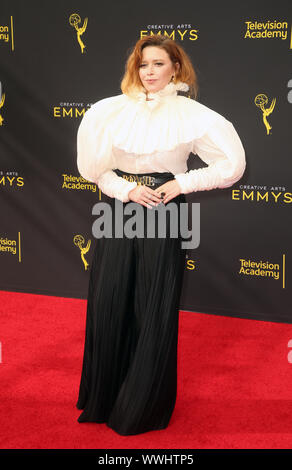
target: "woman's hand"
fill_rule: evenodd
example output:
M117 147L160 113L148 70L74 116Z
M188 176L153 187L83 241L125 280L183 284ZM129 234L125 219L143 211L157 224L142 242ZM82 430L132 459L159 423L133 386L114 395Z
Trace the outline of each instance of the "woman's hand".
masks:
M164 193L164 197L160 200L165 204L169 202L169 201L180 194L181 194L181 190L179 185L175 178L172 180L167 182L160 186L155 190L161 193L159 194Z
M128 193L128 195L129 199L135 202L139 203L148 208L152 209L152 208L151 204L155 206L156 206L162 201L161 196L157 189L155 190L154 190L149 187L145 185L138 185Z

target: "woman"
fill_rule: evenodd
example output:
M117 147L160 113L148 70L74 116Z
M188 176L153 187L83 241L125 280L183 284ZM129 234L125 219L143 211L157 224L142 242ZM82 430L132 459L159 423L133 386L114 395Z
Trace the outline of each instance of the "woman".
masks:
M161 207L161 200L166 206L170 201L179 207L188 192L230 187L241 178L245 169L245 154L241 141L232 124L221 115L193 99L180 95L178 91L197 93L196 75L189 58L182 48L171 39L158 35L143 38L137 42L127 62L125 74L121 84L122 94L100 100L86 112L79 127L77 145L78 154L77 161L79 171L84 178L95 183L110 199L114 216L117 200L125 208L130 203L143 208L144 214ZM179 302L184 269L185 253L181 246L182 236L170 237L169 225L165 237L118 237L97 239L90 273L83 366L77 408L83 409L78 422L104 422L122 436L167 428L175 405L177 388L177 351ZM199 155L208 166L187 172L187 160L191 152ZM129 219L124 215L123 224Z

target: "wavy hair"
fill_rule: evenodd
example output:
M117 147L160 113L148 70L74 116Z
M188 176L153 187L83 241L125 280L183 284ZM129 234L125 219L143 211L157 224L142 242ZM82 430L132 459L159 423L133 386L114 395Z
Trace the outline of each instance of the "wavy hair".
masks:
M121 89L123 93L129 95L136 89L144 89L139 76L139 69L142 59L142 52L145 47L150 46L160 47L165 50L173 63L179 62L179 69L175 74L174 83L181 82L187 83L189 87L189 94L196 99L198 92L198 82L197 75L194 69L191 61L184 49L173 40L166 36L163 36L159 34L153 34L153 35L145 37L137 41L135 45L132 49L125 65L125 72L121 82Z

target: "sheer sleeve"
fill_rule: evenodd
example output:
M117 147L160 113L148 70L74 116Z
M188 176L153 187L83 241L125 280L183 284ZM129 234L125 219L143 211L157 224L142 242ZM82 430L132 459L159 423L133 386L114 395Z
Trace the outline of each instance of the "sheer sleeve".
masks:
M230 187L241 178L245 170L246 164L245 151L241 141L232 123L219 114L218 117L201 137L196 139L192 143L192 152L200 157L208 166L203 168L188 171L188 172L174 175L179 185L183 194L198 191Z
M112 140L109 126L105 124L106 118L114 107L115 103L112 97L101 100L94 104L90 109L86 111L79 126L77 134L77 166L80 174L87 180L93 182L98 185L102 192L110 197L114 197L124 202L129 202L128 193L137 186L137 182L130 182L119 176L112 170L116 168L115 162L112 153Z

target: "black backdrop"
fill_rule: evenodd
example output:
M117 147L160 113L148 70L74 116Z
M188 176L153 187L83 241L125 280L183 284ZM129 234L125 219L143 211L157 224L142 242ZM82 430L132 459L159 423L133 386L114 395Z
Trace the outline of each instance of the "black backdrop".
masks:
M246 150L247 168L244 177L231 188L194 193L187 196L188 200L201 203L201 240L198 249L186 251L186 268L180 309L238 317L292 323L291 298L291 265L289 253L291 242L291 168L292 56L291 7L289 1L236 3L233 9L228 2L161 1L153 3L132 1L119 2L115 1L99 2L90 0L43 2L30 0L5 2L1 7L0 40L0 74L2 105L0 109L0 181L1 197L0 256L1 270L0 289L78 298L86 298L90 263L95 242L91 229L95 217L91 214L93 205L99 198L106 199L94 184L87 184L79 175L76 164L76 133L83 112L97 100L120 93L119 85L130 48L142 34L161 31L179 41L191 57L199 79L199 101L220 113L233 123ZM77 27L82 27L87 17L88 24L80 38L85 47L83 54L74 25L77 17ZM198 156L190 155L189 168L204 166ZM263 118L274 100L276 104L266 118L271 128L268 134ZM90 246L82 261L81 253L89 241Z

